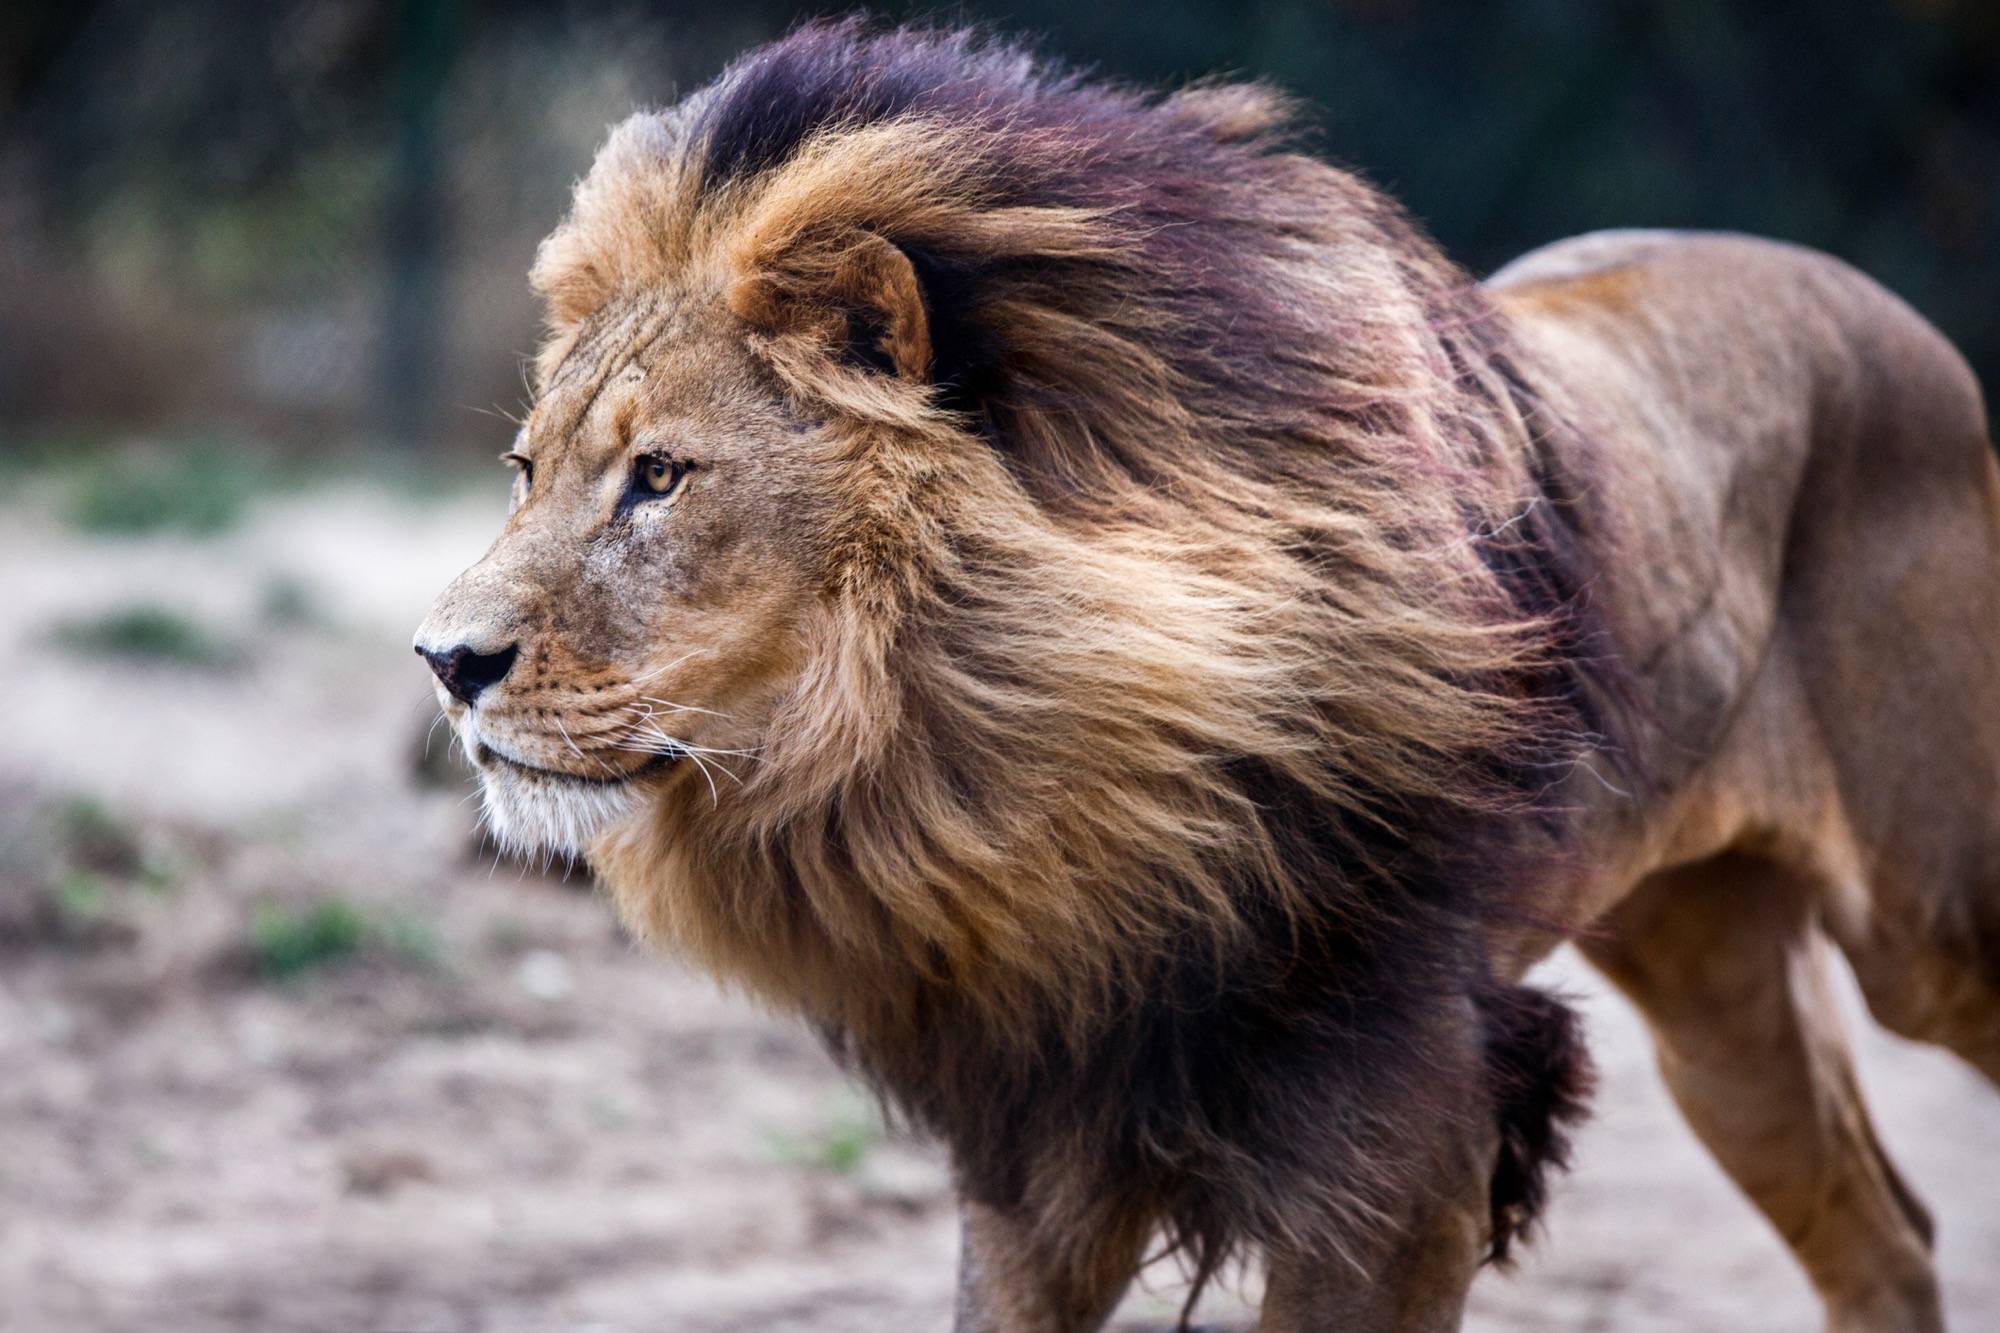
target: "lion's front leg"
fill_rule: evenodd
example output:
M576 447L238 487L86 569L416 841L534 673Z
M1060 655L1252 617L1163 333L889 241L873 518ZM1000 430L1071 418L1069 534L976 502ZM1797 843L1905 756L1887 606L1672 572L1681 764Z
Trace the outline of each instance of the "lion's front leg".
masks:
M1460 1327L1469 1287L1489 1248L1489 1193L1496 1143L1474 1135L1441 1151L1429 1187L1410 1195L1397 1222L1366 1254L1272 1252L1268 1257L1268 1277L1259 1333L1447 1333Z
M1137 1268L1145 1237L1144 1227L1116 1228L1093 1237L1088 1245L1055 1249L1019 1214L968 1201L964 1204L960 1278L954 1333L1087 1333L1100 1327L1114 1309Z

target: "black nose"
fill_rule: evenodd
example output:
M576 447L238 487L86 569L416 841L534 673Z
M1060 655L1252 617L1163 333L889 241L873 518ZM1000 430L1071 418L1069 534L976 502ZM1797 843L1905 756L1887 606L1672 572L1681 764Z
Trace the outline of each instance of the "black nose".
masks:
M471 706L480 693L506 676L517 656L517 646L511 645L494 653L479 653L462 644L440 652L433 652L419 645L416 650L428 663L439 680L452 695Z

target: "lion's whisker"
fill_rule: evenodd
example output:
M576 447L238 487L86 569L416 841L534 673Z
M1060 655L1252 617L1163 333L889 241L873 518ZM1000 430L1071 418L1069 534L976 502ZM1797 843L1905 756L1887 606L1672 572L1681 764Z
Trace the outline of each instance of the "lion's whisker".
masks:
M425 733L422 756L427 761L431 743L438 725L446 720L447 715L441 707Z
M556 725L568 746L580 759L587 763L595 763L607 773L616 775L617 770L601 757L587 756L570 736L566 727L560 718L555 718Z
M712 653L714 649L695 649L650 671L631 678L628 683L635 687L647 683L693 657Z
M653 721L653 709L640 705L626 705L641 714L637 719L625 725L622 739L613 743L613 747L647 753L700 754L716 760L723 756L745 758L755 762L763 762L757 750L705 746L669 735ZM650 734L658 743L632 744L642 732ZM717 766L741 785L742 779L727 766L717 762Z
M653 696L639 696L647 703L674 711L698 713L725 719L729 719L730 715L709 709L667 701Z
M645 729L656 739L656 743L644 742L620 747L638 753L662 754L676 756L685 755L695 762L705 775L709 775L709 764L703 762L702 756L707 755L714 766L740 786L744 785L742 777L714 757L719 754L734 753L711 749L675 739L648 722ZM712 775L708 780L713 787Z
M687 756L694 762L697 768L703 775L711 792L712 807L719 807L719 793L713 781L713 777L708 768L699 757L691 753Z
M682 750L698 750L705 755L743 757L761 763L760 747L753 749L742 749L704 746L668 735L653 721L653 712L648 708L637 721L628 725L628 731L636 731L642 727Z

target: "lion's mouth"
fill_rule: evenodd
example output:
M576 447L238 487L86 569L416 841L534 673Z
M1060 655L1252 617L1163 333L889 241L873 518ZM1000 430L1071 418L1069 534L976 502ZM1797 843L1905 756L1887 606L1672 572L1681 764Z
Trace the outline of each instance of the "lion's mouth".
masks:
M675 761L680 756L672 753L655 755L637 767L624 773L584 774L548 768L528 763L501 752L482 741L475 746L474 757L479 765L495 764L539 779L597 787L614 787L624 785L658 770Z

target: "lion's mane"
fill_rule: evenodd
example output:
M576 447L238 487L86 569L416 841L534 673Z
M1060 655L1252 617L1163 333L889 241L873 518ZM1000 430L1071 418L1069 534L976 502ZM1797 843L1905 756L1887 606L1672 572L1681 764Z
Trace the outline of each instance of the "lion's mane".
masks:
M1526 1221L1586 1073L1567 1009L1494 975L1484 945L1494 931L1538 922L1536 886L1563 842L1562 780L1602 732L1616 688L1579 550L1573 490L1544 443L1567 428L1524 387L1500 316L1393 204L1358 179L1290 148L1291 108L1267 88L1207 85L1159 96L1082 78L976 36L814 24L754 53L670 111L639 115L615 131L536 265L552 324L544 370L575 352L601 311L643 293L727 302L783 393L842 441L826 480L846 518L824 541L827 591L812 658L741 785L686 793L593 850L629 917L726 977L812 1017L898 1108L946 1138L973 1197L1031 1208L1053 1236L1157 1221L1207 1269L1239 1241L1357 1248L1435 1134L1483 1117L1503 1130L1493 1201L1496 1250ZM884 240L906 257L920 287L929 345L910 357L875 336L865 258ZM829 355L828 330L843 327L856 355Z

